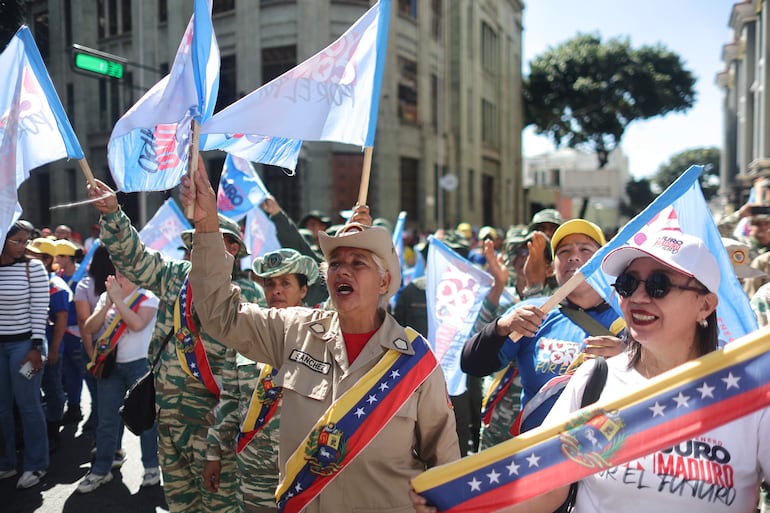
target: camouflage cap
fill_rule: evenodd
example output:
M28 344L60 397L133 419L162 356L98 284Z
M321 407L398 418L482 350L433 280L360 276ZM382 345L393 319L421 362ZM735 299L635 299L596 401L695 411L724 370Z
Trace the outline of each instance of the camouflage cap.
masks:
M319 276L319 269L317 263L311 257L301 254L296 250L285 248L267 253L254 259L252 266L253 271L258 277L263 279L291 274L300 274L305 276L311 285L316 282Z
M564 221L561 215L557 210L553 209L544 209L536 213L535 213L528 227L531 229L539 224L550 223L560 226Z
M221 234L226 234L234 238L240 247L236 258L242 258L249 255L250 253L242 238L240 228L237 222L221 214L218 214L219 227ZM181 232L180 236L186 248L191 250L194 230L186 230Z
M452 249L461 256L467 258L470 250L470 240L464 236L464 234L456 230L449 230L445 232L442 242Z

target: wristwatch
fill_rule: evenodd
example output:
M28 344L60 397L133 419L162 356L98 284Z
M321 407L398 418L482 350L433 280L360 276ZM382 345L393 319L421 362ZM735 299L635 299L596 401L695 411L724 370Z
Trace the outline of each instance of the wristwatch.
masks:
M41 353L42 355L43 349L43 340L41 339L32 339L31 342L31 350L35 350Z

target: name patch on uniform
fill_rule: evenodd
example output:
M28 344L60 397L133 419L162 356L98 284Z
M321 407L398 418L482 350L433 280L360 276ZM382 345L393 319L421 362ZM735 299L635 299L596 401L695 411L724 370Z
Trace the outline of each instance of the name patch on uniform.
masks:
M324 374L328 374L330 370L331 364L317 360L308 354L304 352L294 349L290 356L290 360L303 364L312 370Z

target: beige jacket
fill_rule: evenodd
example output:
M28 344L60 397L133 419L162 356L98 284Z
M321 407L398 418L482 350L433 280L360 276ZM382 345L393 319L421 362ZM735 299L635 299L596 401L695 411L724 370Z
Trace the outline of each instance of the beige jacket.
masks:
M378 362L389 348L407 354L414 354L404 329L389 315L352 365L348 363L346 351L336 312L299 308L263 309L254 304L240 302L238 289L230 285L231 257L226 255L220 233L195 234L190 277L196 313L207 333L253 360L269 363L280 370L275 383L284 387L280 436L279 459L282 477L286 462L330 405ZM460 455L454 416L449 400L442 371L438 366L378 435L309 506L305 511L330 513L359 512L401 513L413 511L408 493L410 479L428 468L458 459Z

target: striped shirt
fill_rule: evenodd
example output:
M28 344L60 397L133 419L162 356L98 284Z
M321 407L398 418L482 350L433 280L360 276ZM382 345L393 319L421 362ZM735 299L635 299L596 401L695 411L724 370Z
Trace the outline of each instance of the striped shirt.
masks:
M14 335L23 335L31 332L33 338L45 340L45 331L49 299L48 274L40 260L30 260L28 263L22 260L8 265L0 265L0 341L14 341Z

